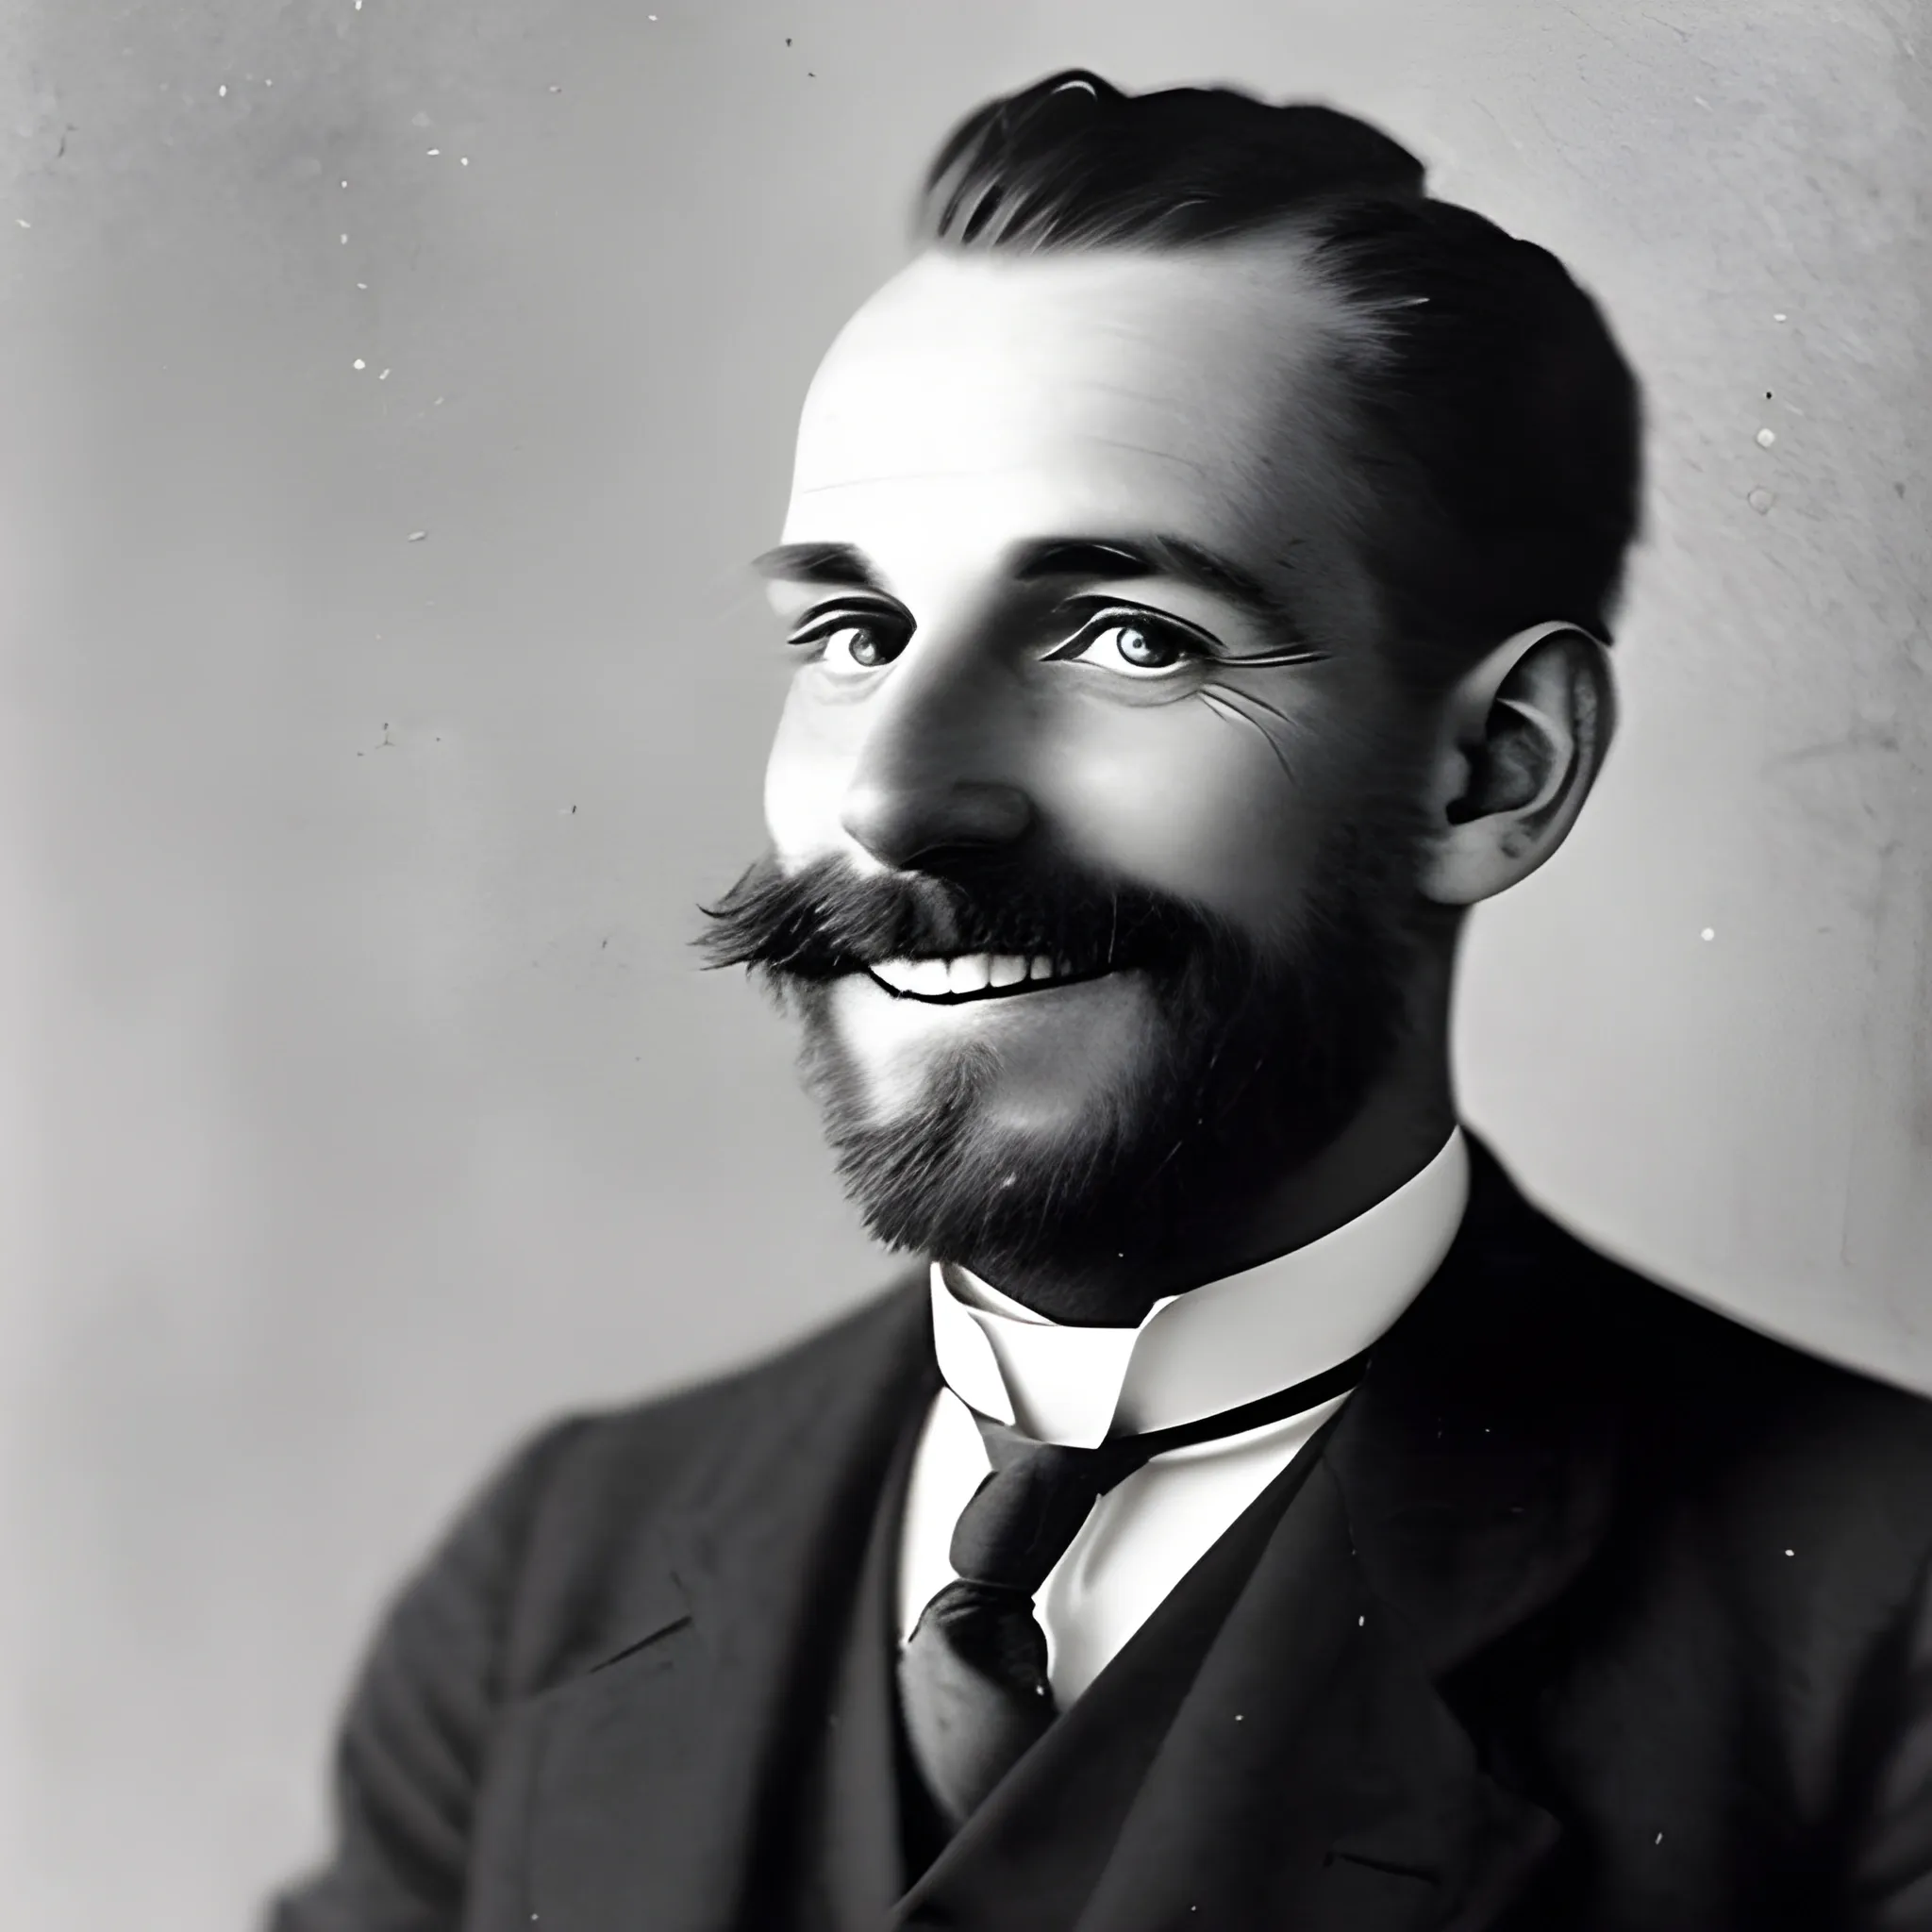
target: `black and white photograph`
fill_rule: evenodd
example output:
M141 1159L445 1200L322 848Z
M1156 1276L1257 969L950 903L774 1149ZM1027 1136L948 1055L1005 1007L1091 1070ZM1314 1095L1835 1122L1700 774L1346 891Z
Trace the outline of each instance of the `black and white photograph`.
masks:
M0 1922L55 1932L1932 1932L1932 641L1927 639L1927 23L1897 0L13 0L0 250L5 1214L0 1214Z

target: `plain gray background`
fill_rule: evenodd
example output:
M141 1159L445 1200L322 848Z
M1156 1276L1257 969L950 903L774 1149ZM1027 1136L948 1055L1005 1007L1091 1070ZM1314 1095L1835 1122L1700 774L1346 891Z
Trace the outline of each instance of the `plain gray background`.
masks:
M837 323L898 261L912 177L948 125L985 95L1079 61L1131 86L1220 77L1370 113L1432 161L1437 188L1557 248L1606 302L1650 388L1653 519L1619 644L1625 729L1598 796L1560 861L1477 920L1463 990L1461 1067L1469 1110L1542 1198L1624 1255L1760 1324L1906 1381L1932 1387L1924 338L1927 86L1907 1L1447 0L16 0L0 11L4 714L0 988L4 1008L0 1867L8 1925L187 1932L244 1923L260 1890L319 1847L325 1739L354 1653L398 1573L508 1441L557 1407L657 1388L774 1341L851 1300L884 1273L837 1201L779 1024L740 982L693 970L694 905L757 853L758 773L783 670L744 558L775 538L797 399Z

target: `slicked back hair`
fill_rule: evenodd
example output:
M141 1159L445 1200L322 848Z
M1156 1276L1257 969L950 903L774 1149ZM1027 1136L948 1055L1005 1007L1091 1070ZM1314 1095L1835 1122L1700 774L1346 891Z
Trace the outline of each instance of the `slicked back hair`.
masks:
M1070 70L984 106L960 124L932 162L917 211L921 239L947 249L1041 252L1104 247L1174 248L1279 231L1367 326L1336 349L1358 459L1370 472L1366 561L1380 586L1404 669L1433 689L1515 631L1542 620L1564 619L1608 641L1626 552L1641 518L1641 408L1637 383L1596 306L1555 257L1469 210L1427 196L1423 163L1376 127L1324 105L1266 103L1231 89L1177 89L1129 96L1091 73Z

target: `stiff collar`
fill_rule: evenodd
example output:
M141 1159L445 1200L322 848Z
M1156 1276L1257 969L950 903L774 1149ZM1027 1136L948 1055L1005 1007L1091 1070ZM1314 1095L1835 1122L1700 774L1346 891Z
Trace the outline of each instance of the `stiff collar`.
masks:
M1456 1236L1470 1192L1470 1157L1459 1126L1435 1157L1407 1182L1360 1215L1314 1241L1250 1269L1158 1302L1134 1327L1069 1326L1050 1322L957 1265L935 1263L930 1272L936 1359L948 1387L970 1407L1045 1441L1089 1448L1112 1436L1174 1426L1262 1398L1343 1361L1379 1339L1440 1268Z

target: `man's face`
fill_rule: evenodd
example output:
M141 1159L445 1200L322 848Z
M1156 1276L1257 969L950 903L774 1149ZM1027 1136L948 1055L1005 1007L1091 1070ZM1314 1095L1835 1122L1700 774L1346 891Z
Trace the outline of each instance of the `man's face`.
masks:
M1404 870L1419 743L1380 642L1376 601L1351 538L1361 512L1332 355L1349 319L1278 242L1157 254L1110 250L1022 258L926 255L895 279L850 323L822 367L805 408L783 545L765 563L799 661L770 761L765 800L774 860L741 889L738 956L801 967L809 1051L851 1181L882 1234L983 1265L1024 1262L1026 1244L1156 1240L1133 1221L1155 1173L1186 1174L1198 1202L1249 1153L1274 1159L1338 1128L1395 1030Z

